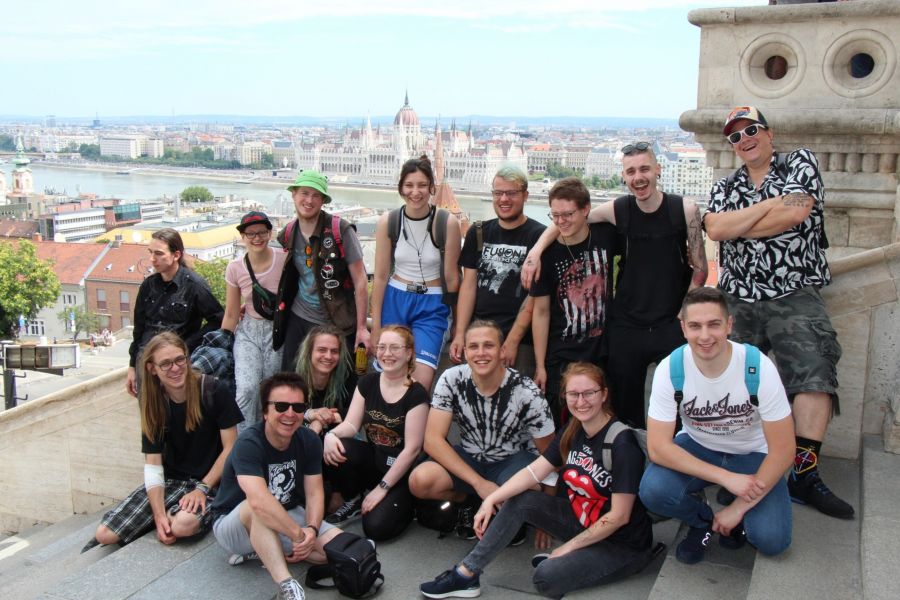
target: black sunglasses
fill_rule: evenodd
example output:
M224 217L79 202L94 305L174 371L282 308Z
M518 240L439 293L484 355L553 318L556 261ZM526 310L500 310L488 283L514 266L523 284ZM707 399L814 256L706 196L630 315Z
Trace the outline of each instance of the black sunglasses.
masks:
M650 147L650 143L641 141L642 142L638 142L624 146L621 150L622 154L626 156L633 155L631 154L646 152Z
M307 407L305 403L273 402L269 402L269 404L272 404L278 413L284 413L289 409L287 408L292 408L296 414L300 414L304 413Z

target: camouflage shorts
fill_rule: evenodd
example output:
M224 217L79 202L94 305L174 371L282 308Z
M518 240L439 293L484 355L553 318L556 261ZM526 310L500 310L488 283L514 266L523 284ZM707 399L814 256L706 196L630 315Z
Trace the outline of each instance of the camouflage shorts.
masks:
M752 302L745 302L727 294L729 306L734 318L734 325L731 339L737 342L753 344L772 357L776 365L789 398L801 392L825 392L832 396L834 414L839 414L836 367L842 352L822 299L816 288L806 287L780 299Z

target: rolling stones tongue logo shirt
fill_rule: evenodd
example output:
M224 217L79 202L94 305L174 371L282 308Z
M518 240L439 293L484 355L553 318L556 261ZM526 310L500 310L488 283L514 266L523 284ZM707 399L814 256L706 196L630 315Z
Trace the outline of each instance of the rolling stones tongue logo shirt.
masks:
M590 438L582 430L574 436L566 457L560 456L560 432L542 455L555 466L560 468L560 484L565 491L571 506L574 518L586 529L602 518L610 510L612 494L633 494L635 498L630 521L618 529L607 539L625 544L636 549L648 548L652 540L651 525L645 509L637 496L640 480L643 473L645 457L632 433L628 430L619 435L612 443L612 473L603 467L601 454L607 426Z

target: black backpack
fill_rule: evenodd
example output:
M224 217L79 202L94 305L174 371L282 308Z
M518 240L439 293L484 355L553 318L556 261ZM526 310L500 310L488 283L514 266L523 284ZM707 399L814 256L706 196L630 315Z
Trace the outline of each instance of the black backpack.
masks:
M424 500L418 499L415 504L415 517L418 524L426 528L440 532L439 539L456 528L459 517L459 506L455 503L449 501L437 500Z
M324 546L328 563L324 565L314 565L307 571L306 586L311 589L327 589L336 588L340 594L355 599L375 595L383 584L384 578L374 545L367 539L348 532L341 532ZM329 578L333 579L333 584L322 583L322 581Z

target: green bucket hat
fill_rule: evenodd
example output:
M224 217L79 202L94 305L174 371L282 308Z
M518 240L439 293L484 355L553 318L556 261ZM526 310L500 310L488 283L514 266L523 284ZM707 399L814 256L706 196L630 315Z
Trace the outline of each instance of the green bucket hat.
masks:
M306 170L298 173L296 179L287 189L292 192L294 188L301 187L308 187L317 190L323 195L325 204L330 203L332 199L328 193L328 185L327 178L319 172L311 170Z

